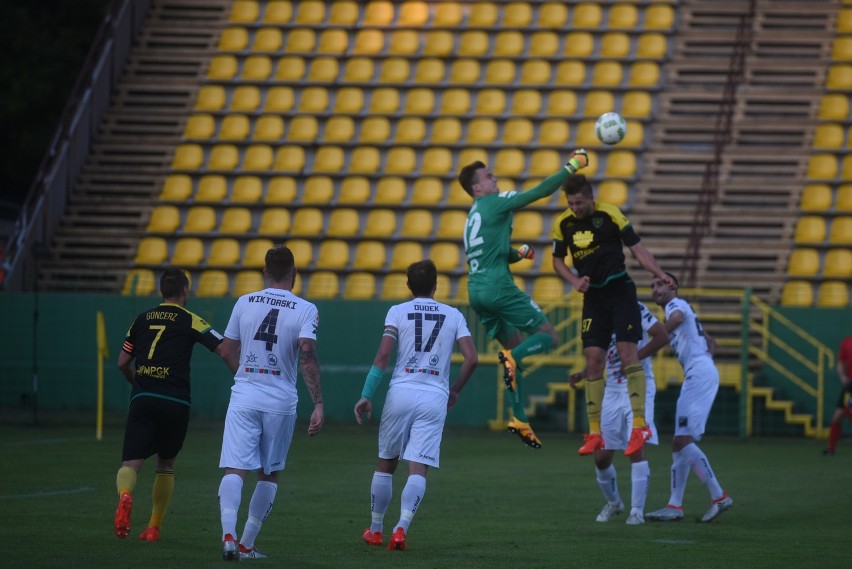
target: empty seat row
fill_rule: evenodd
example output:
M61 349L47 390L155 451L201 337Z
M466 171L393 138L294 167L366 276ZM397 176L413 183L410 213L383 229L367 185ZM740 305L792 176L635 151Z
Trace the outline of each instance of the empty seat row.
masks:
M808 247L800 247L792 251L788 261L787 274L796 277L820 277L830 279L852 279L852 250L845 248L833 248L823 252L817 249Z
M781 302L782 306L841 308L850 306L849 284L843 281L829 280L816 284L808 281L798 280L790 280L783 285L781 296Z
M371 116L360 120L344 115L335 115L323 120L313 116L297 116L286 121L278 115L263 115L255 119L243 114L230 114L218 119L210 114L194 114L189 117L182 138L187 141L240 142L247 141L349 144L357 142L363 144L402 144L465 145L478 144L508 146L524 145L596 147L601 145L595 134L595 119L571 121L564 119L548 119L538 124L527 118L511 118L504 121L486 117L475 118L469 121L451 116L427 121L418 117L405 117L396 121L383 116ZM639 121L629 120L626 137L620 143L620 147L640 147L644 141L644 126ZM605 105L607 100L602 98L603 105L590 99L589 106L594 118L613 108ZM571 122L576 127L572 137Z
M838 216L829 220L819 215L803 215L797 220L794 239L796 244L810 244L814 245L827 244L837 244L852 245L852 216Z
M834 186L824 183L809 183L803 189L800 203L800 207L803 212L827 212L834 211L839 213L848 212L852 213L852 183Z
M489 88L474 90L455 88L442 89L381 87L373 89L345 87L331 91L323 87L304 87L300 89L283 86L263 88L250 85L241 85L229 90L219 85L205 85L198 93L194 110L205 113L216 113L228 110L234 113L300 114L373 115L429 116L436 115L517 116L533 117L541 115L562 120L579 115L591 117L605 111L615 111L630 119L647 119L651 115L653 102L650 92L643 90L630 90L623 93L617 91L598 89L577 92L573 90L553 90L545 91L530 89L509 90ZM282 117L280 126L271 122L263 129L273 131L284 128Z
M609 31L598 33L574 31L563 34L552 31L538 31L527 33L515 30L493 32L481 30L469 30L458 33L450 30L437 30L424 33L416 29L400 29L389 31L374 29L363 29L353 33L343 29L326 29L319 32L306 28L285 29L266 27L253 30L242 27L227 27L221 34L217 50L223 53L241 53L246 52L291 54L399 56L410 57L463 57L486 58L500 57L513 58L523 57L544 58L566 57L573 58L632 58L661 60L667 55L667 37L659 31L635 34Z
M538 149L528 153L518 148L502 148L492 151L482 148L467 148L457 152L443 147L429 147L422 151L411 147L393 147L385 150L372 146L359 146L349 149L336 146L322 146L315 150L292 144L276 147L260 144L253 144L243 147L227 144L217 144L208 149L198 144L182 144L177 147L172 164L172 170L207 172L256 172L341 173L375 175L427 175L452 176L463 166L479 159L490 165L496 175L510 177L533 176L545 177L559 170L565 160L565 152L552 149ZM601 171L606 178L631 178L637 174L637 155L629 150L613 150L601 154L589 149L590 163L584 171L589 178Z
M518 83L527 86L536 85L549 87L555 84L567 86L630 87L657 88L660 80L659 64L655 61L645 60L628 63L613 60L585 61L577 59L554 61L543 59L528 59L517 63L510 59L492 59L481 62L472 58L458 59L448 64L443 59L432 57L421 58L412 64L402 58L389 58L381 63L380 73L376 74L374 61L369 58L354 58L347 61L340 77L337 60L330 57L311 60L310 71L304 58L292 55L274 58L266 55L250 55L245 58L227 54L213 56L207 71L207 80L214 82L228 81L289 83L303 81L357 83L371 83L441 85L510 85Z
M455 28L461 26L468 28L535 28L558 29L570 28L649 29L669 30L674 24L674 9L663 1L648 5L637 5L628 1L606 6L593 2L564 3L551 1L543 3L516 1L506 3L479 1L467 7L465 3L448 1L434 3L423 1L410 1L395 3L388 0L375 0L365 3L348 0L337 0L331 3L313 0L295 3L284 0L275 0L265 3L254 0L236 0L229 15L229 21L238 24L269 24L282 25L291 24L317 26L389 26L440 27Z

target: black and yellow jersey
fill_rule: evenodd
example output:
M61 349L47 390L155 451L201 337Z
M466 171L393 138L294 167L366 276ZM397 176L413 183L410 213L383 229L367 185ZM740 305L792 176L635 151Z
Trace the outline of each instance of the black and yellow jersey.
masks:
M610 204L596 202L594 212L585 219L578 219L570 208L556 218L553 227L553 257L564 258L570 252L574 267L580 276L589 276L591 287L602 287L612 280L626 275L625 257L622 246L630 247L641 241L626 216L616 207Z
M134 357L135 374L131 399L141 395L160 397L190 404L190 360L195 343L200 343L213 352L224 338L198 315L176 304L163 303L139 315L128 330L122 349Z

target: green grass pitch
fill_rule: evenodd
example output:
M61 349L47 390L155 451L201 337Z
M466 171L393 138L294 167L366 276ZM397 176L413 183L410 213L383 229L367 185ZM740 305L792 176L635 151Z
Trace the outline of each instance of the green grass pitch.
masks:
M686 518L683 522L625 526L625 514L606 524L593 521L604 501L594 479L592 459L576 455L580 436L542 431L543 449L526 449L513 434L448 428L444 438L441 469L430 471L426 495L410 529L407 552L393 552L364 545L359 536L369 522L369 484L375 463L377 426L328 425L318 437L308 439L305 424L300 422L272 512L256 543L269 559L243 562L261 567L318 568L509 568L513 569L614 568L832 568L849 566L848 533L852 501L852 442L843 439L835 457L821 457L822 441L795 439L739 439L708 437L701 443L726 491L735 499L734 508L709 525L694 522L708 507L708 493L694 475L690 476L685 500ZM222 425L192 421L187 441L177 461L175 493L158 543L148 544L137 539L150 514L153 459L143 467L135 493L131 535L123 541L113 536L112 521L116 503L115 474L120 462L122 427L111 427L99 443L90 428L0 426L3 461L0 470L0 530L5 551L1 565L5 568L222 568L217 490L221 476L218 463ZM666 444L648 449L652 475L646 512L664 506L668 496L670 453ZM386 538L399 513L399 495L406 475L404 462L394 478L394 498L386 518ZM615 457L622 497L629 503L629 465L625 457ZM245 487L238 527L241 531L253 483L252 477Z

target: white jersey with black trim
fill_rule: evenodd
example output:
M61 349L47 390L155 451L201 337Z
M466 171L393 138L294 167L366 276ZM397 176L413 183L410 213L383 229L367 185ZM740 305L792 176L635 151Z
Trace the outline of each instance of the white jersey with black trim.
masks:
M298 354L298 338L317 339L318 311L315 305L284 289L268 288L263 290L241 296L236 302L224 334L228 338L241 342L240 361L231 395L231 404L263 411L287 414L295 413L298 399L296 386Z
M606 383L605 385L608 390L611 386L615 389L627 391L626 377L623 373L622 366L616 343L615 334L613 334L612 339L608 347L606 355ZM640 309L643 334L641 339L638 343L638 348L642 348L650 339L648 332L653 325L658 323L658 319L653 315L644 303L638 302ZM653 366L650 356L641 361L648 384L654 381Z
M396 362L390 382L390 386L402 386L429 391L433 391L448 395L452 351L457 340L471 335L465 318L457 309L429 298L416 298L410 301L393 306L389 309L385 321L385 327L394 327L397 331L398 352Z
M683 313L683 321L670 334L669 344L683 368L685 377L689 374L691 368L697 364L713 364L712 357L700 322L692 306L686 301L676 297L665 305L665 316L667 321L674 312L679 311Z

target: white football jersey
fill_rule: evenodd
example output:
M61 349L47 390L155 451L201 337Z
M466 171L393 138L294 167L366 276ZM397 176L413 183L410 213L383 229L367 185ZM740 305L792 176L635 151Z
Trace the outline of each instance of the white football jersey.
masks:
M273 288L268 289L244 295L237 300L224 334L228 338L241 341L240 361L231 396L232 404L259 410L287 414L295 413L298 399L296 386L299 338L317 339L318 311L315 305L285 290Z
M398 332L398 344L397 359L390 382L391 386L397 385L437 392L448 395L452 352L457 339L471 335L464 316L455 308L429 298L417 298L408 302L392 306L386 315L385 326L395 327Z
M606 355L606 390L611 386L615 389L627 390L626 381L626 377L622 371L622 366L616 343L615 334L613 334L610 345L608 347ZM638 348L643 347L650 339L648 330L659 321L650 311L644 303L638 302L641 314L641 323L643 331L642 339L638 343ZM647 382L654 382L653 368L650 356L641 361L643 367Z
M683 321L670 334L670 345L683 368L684 374L688 375L691 367L697 363L707 364L708 359L712 364L712 359L701 324L692 306L686 301L676 297L665 305L665 316L667 321L673 312L679 311L683 313Z

